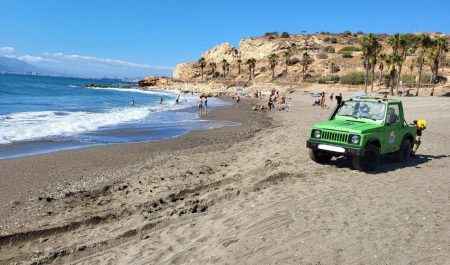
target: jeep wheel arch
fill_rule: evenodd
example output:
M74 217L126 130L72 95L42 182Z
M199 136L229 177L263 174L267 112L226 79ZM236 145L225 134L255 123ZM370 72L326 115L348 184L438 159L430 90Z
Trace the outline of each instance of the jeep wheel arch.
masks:
M379 150L381 150L381 143L379 139L375 138L372 138L368 140L365 146L367 147L369 145L373 145L377 147L378 147Z

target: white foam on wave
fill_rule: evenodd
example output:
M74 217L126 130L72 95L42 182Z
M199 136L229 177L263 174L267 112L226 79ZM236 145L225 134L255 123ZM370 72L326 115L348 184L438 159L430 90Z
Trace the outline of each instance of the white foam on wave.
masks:
M121 123L139 120L145 118L149 113L148 108L143 107L139 108L134 108L118 109L102 113L76 112L54 111L23 112L0 116L0 144L6 144L14 142L41 138L51 136L71 134L97 130L102 127L115 125Z
M126 88L108 87L90 87L86 89L105 90L111 90L123 92L130 92L148 94L152 95L167 96L177 96L175 95L179 93L179 91L171 90L172 91L154 90L143 90L136 88Z

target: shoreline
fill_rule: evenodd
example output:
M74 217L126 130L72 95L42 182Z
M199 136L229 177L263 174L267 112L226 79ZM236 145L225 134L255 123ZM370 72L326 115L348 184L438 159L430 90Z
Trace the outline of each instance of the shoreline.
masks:
M253 112L249 111L252 100L245 100L239 109L235 110L233 105L215 107L206 115L201 118L211 121L218 121L235 122L241 125L225 125L218 128L208 129L195 129L187 133L174 137L162 140L92 146L21 157L0 160L1 174L4 185L0 185L0 216L7 216L0 220L0 234L4 234L12 215L16 216L15 226L20 226L22 218L29 219L25 216L30 213L28 207L33 208L33 204L40 198L47 197L56 197L68 192L78 192L82 190L91 190L115 182L141 170L158 155L198 148L217 145L226 146L242 140L263 127L270 126L270 122L260 115L256 115L254 120L249 119ZM220 98L226 101L232 101L227 98Z

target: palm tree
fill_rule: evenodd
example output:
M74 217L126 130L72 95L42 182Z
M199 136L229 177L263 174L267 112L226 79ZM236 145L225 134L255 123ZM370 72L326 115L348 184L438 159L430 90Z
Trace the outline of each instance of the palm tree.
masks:
M290 60L290 59L292 55L292 51L289 47L283 54L283 56L285 59L285 73L287 78L288 72L288 67Z
M366 70L365 75L365 93L367 93L368 82L368 78L369 70L371 70L372 76L372 83L371 90L373 93L373 87L374 69L377 62L377 54L379 53L380 49L381 46L376 38L373 34L368 34L370 35L365 35L361 38L361 42L360 43L363 54L364 59L363 62L365 70Z
M392 56L394 56L390 59L397 59L396 57L398 56L400 47L402 44L402 35L398 33L396 33L388 38L387 43L392 49ZM390 78L392 82L392 86L396 86L397 83L395 81L395 76L390 76ZM395 67L396 63L393 63L393 69L396 70ZM390 75L392 72L391 70Z
M380 63L379 64L379 68L378 68L380 72L379 73L379 84L381 87L383 76L383 72L385 64L387 59L387 55L384 53L379 53L379 58L378 58Z
M220 62L222 63L223 76L224 78L227 74L227 67L228 63L226 59L224 59Z
M279 58L277 54L272 53L272 54L269 55L268 59L270 67L272 71L272 79L274 79L275 75L275 66L276 68L278 58Z
M398 74L396 86L398 92L398 87L401 79L401 75L403 63L406 59L409 50L413 48L415 40L415 36L411 34L401 34L400 37L398 45L399 55L401 58L398 65Z
M425 63L425 56L430 47L432 42L431 38L427 35L426 34L422 34L418 39L418 45L417 43L418 48L417 61L418 72L418 76L416 86L416 91L415 96L419 95L420 84L423 70L423 66Z
M433 40L432 51L431 55L432 75L431 73L433 83L432 88L430 95L431 96L433 96L437 77L438 76L440 64L443 60L444 57L445 59L445 55L449 50L449 44L447 40L441 37L438 38Z
M410 73L411 76L413 73L414 67L416 63L415 58L413 58L409 67Z
M204 69L206 65L206 61L204 57L201 57L198 61L199 65L201 69L201 76L203 80L204 73Z
M301 64L302 66L302 79L305 80L306 78L306 72L308 68L308 65L311 64L311 59L308 53L306 52L304 52L302 56Z
M393 54L398 54L398 52L400 45L401 39L401 35L398 33L396 33L388 38L387 43L392 49L393 50Z
M394 96L393 89L396 83L396 80L395 80L397 72L396 66L398 66L403 63L403 58L398 54L397 54L392 53L388 55L388 59L387 61L392 68L391 67L390 74L390 94ZM396 94L398 94L398 88L396 85Z
M373 93L374 82L375 68L376 65L378 61L378 58L382 48L382 46L377 40L373 43L373 47L374 49L371 58L370 62L371 64L371 93Z
M240 58L237 60L238 66L238 75L242 74L241 73L241 66L242 60Z
M247 58L246 64L248 65L249 69L249 80L251 80L254 75L254 71L256 63L256 59L252 58L248 59Z
M214 78L216 70L217 64L214 62L210 62L209 65L211 68L211 70L213 78Z

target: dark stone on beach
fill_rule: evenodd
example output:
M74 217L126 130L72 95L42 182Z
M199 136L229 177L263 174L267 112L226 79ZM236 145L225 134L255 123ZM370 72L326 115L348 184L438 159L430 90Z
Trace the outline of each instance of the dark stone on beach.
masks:
M50 202L54 200L54 198L52 197L47 197L46 200L48 202Z

